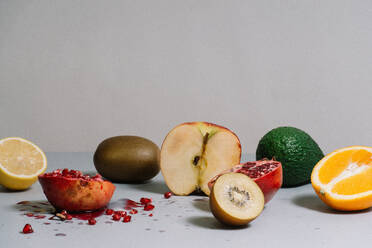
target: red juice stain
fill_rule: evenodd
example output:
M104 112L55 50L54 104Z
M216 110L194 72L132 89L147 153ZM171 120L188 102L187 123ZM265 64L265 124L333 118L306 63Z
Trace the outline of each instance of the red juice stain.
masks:
M36 214L35 219L42 219L46 217L45 215L37 215Z
M128 199L124 199L125 202L124 207L125 210L130 210L134 208L142 207L141 203L133 201L133 200Z
M46 225L50 225L52 223L48 222L46 222L42 224Z
M82 220L87 220L96 218L104 214L105 210L106 209L102 209L100 210L99 210L91 212L74 213L69 214L73 217Z

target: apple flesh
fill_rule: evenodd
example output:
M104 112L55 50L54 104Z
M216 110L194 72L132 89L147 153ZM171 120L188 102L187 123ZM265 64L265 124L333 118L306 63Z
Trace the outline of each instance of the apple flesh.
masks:
M167 185L174 194L179 195L187 195L199 189L207 195L211 194L208 186L208 182L222 171L229 169L235 165L240 163L241 155L241 147L239 139L233 132L226 128L215 124L204 122L191 122L178 125L168 133L162 145L160 157L160 166L162 174Z

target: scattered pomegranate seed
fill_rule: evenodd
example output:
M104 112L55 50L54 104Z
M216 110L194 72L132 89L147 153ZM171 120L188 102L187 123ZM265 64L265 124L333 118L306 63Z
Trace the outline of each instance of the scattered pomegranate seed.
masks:
M31 217L35 216L34 215L33 213L27 213L26 216Z
M144 206L144 210L146 211L150 211L154 209L155 207L155 206L151 204L148 204Z
M33 233L33 230L31 225L30 224L26 224L24 227L22 232L25 234Z
M42 219L46 217L45 215L37 215L36 214L35 219Z
M126 215L126 212L124 211L114 211L114 216L115 214L121 216L122 216L122 217Z
M130 212L130 214L137 214L138 212L138 210L134 209L133 208Z
M121 219L121 215L117 214L114 214L112 217L113 220L118 221Z
M96 224L96 220L93 218L92 218L88 220L88 224L91 225L95 225Z
M73 217L69 214L66 215L66 220L71 220L72 218Z
M128 215L124 217L123 222L130 222L131 221L131 217L132 216Z
M146 205L152 202L152 199L148 198L144 198L144 197L140 199L140 201L142 205Z
M152 217L153 216L152 212L150 215L149 213L149 217Z
M169 198L173 195L172 194L171 192L168 192L164 193L164 198L168 199Z
M106 209L105 214L108 215L112 215L114 212L114 210L112 209Z

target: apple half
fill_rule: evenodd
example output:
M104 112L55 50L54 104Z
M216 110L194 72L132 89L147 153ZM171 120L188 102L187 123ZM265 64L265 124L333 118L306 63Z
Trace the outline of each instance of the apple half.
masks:
M177 195L188 195L197 190L203 191L207 195L211 194L208 183L211 179L223 171L231 168L235 165L240 163L241 155L241 145L239 139L233 132L226 128L215 124L204 122L189 122L178 125L169 132L162 144L160 158L160 166L162 174L167 185L172 192Z

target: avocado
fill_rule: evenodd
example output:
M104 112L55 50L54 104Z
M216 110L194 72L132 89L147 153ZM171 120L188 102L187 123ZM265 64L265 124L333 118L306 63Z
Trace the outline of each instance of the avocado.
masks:
M157 175L160 169L159 160L160 151L157 145L151 141L145 138L136 136L117 136L106 139L99 144L95 152L93 160L94 160L94 164L98 172L104 177L114 182L126 183L141 182L148 180Z
M324 157L323 153L316 142L305 132L297 128L285 126L287 127L279 127L272 130L262 137L258 145L256 152L256 159L260 160L264 158L272 159L273 158L282 163L283 171L283 187L290 187L302 185L310 182L311 172L316 163Z

